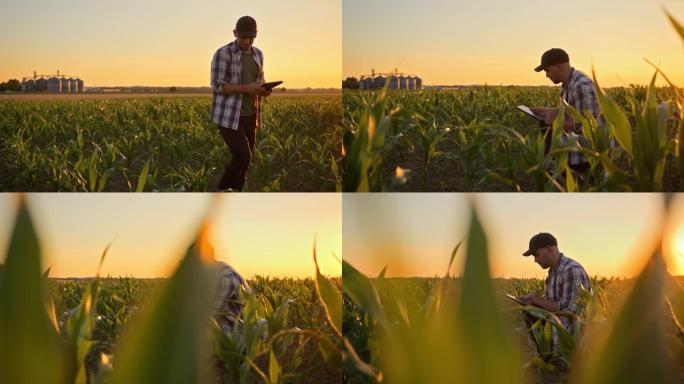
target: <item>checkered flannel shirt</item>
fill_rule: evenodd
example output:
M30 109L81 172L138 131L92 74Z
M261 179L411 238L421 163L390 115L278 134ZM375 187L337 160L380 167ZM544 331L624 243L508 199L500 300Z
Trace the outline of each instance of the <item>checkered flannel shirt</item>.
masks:
M591 289L591 285L590 280L584 268L577 262L561 254L558 266L549 271L548 276L545 281L546 291L546 298L554 302L558 303L559 310L579 314L582 309L578 302L581 295L580 285L589 290ZM571 332L573 331L572 324L572 319L566 316L560 316L560 319L564 326Z
M561 94L562 99L577 110L581 114L588 112L591 114L602 124L602 118L599 117L600 112L596 89L592 80L582 72L572 68L570 79L567 83L563 83ZM568 164L574 165L583 163L587 161L584 155L578 152L569 152ZM573 132L581 137L583 135L581 123L575 121L574 124ZM590 143L583 136L579 141L584 147Z
M234 94L226 95L221 92L225 84L241 84L241 51L234 41L216 50L211 65L211 87L213 91L212 112L212 121L220 126L236 130L238 129L239 118L242 100L242 94ZM259 69L257 77L257 83L264 83L263 58L262 52L257 48L252 46L253 57ZM256 126L260 127L260 96L256 96Z
M218 265L220 272L219 286L215 298L213 306L213 312L217 320L223 329L225 333L229 333L233 325L239 321L240 314L244 305L240 296L240 286L245 290L250 290L248 283L231 267L223 262L219 261Z

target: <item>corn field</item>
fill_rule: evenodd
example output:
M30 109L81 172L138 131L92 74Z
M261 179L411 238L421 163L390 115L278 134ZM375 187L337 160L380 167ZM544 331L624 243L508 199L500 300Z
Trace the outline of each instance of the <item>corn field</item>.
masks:
M389 265L375 276L366 276L347 261L343 261L344 318L343 325L346 350L358 357L345 366L343 383L407 383L480 382L535 383L618 383L631 382L672 383L684 381L684 280L667 275L659 246L654 248L647 264L635 279L591 278L592 290L582 290L579 313L552 313L538 307L518 305L505 297L506 292L516 296L534 292L544 294L544 281L539 279L493 279L489 271L488 238L473 207L464 251L459 243L453 250L446 273L441 278L385 278ZM463 274L457 278L451 274L452 265L458 260L464 262ZM559 320L559 316L571 316L574 320L571 331Z
M82 280L49 279L49 270L41 271L41 248L28 209L23 201L17 215L4 264L0 266L0 383L144 383L155 382L178 383L339 383L341 379L341 358L338 333L331 325L329 311L324 304L330 290L339 292L337 280L327 278L319 273L316 264L312 262L313 279L268 278L256 277L249 281L252 290L242 292L244 303L240 320L228 334L212 319L211 308L218 285L218 272L214 264L207 262L206 226L202 229L171 277L166 279L101 278L98 271L95 278ZM107 247L100 256L100 268L106 260Z
M0 101L0 188L6 191L214 191L230 153L210 118L211 97L188 97L184 98L153 98L98 100ZM257 138L246 190L253 191L334 191L339 183L335 175L339 154L341 131L341 104L339 95L272 97L262 104L262 128L257 131Z
M584 115L560 100L560 90L552 87L487 86L469 87L452 91L423 90L416 92L388 91L344 91L344 130L343 191L569 191L684 191L684 121L683 116L684 94L681 87L674 84L656 66L650 85L604 90L600 88L601 77L592 71L604 124L588 113ZM545 151L545 135L535 120L519 112L515 107L522 104L532 107L559 107L559 113L550 130L550 149ZM588 142L580 146L577 138L564 136L562 126L566 113L582 125L583 134ZM579 174L570 170L566 163L569 152L580 152L589 160L589 172ZM672 24L684 41L684 28L671 16ZM663 88L655 85L659 77L670 85Z

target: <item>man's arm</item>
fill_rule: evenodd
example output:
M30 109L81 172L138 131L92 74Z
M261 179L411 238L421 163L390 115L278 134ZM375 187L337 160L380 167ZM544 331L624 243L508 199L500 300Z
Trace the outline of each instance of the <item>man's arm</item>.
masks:
M226 53L222 50L218 50L213 56L211 66L211 86L215 94L216 93L226 95L248 93L255 96L263 93L264 89L257 83L245 84L232 84L224 78L228 68L228 58Z
M520 296L519 299L527 303L527 304L537 306L552 312L555 312L559 310L559 306L558 303L552 301L544 297L539 296L537 293L531 293L531 294Z
M535 114L544 118L546 124L550 126L552 125L558 114L559 110L558 108L530 108ZM570 116L566 116L563 127L564 131L569 132L575 129L575 122Z

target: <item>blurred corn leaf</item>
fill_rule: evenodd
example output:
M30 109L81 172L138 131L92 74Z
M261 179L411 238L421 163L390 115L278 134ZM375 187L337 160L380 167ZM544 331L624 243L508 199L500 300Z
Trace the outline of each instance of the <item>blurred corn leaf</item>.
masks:
M208 338L208 329L212 303L216 292L218 280L218 272L213 263L207 262L204 235L206 230L205 226L195 243L190 246L184 258L160 294L138 321L130 327L129 333L122 336L121 344L116 354L116 366L111 383L199 383L206 382L206 370L209 365L207 353L211 350Z
M586 365L582 371L580 382L587 383L623 383L630 382L671 383L676 381L676 373L666 349L664 327L664 315L665 303L663 286L665 273L664 261L657 250L640 274L611 330L605 345L600 351L589 350L589 355L583 354L579 363L586 361Z
M55 327L52 325L46 309L45 292L45 280L41 276L41 250L31 217L23 197L21 198L6 256L4 268L0 277L0 383L56 383L65 382L66 377L63 345Z
M343 289L346 294L364 310L387 331L388 329L388 322L386 318L377 292L371 283L369 279L350 264L342 259L342 269Z
M684 42L684 26L677 21L666 9L665 12L669 20L675 29L682 39Z
M474 207L471 215L470 228L467 244L465 263L462 281L462 290L459 308L459 315L461 330L460 334L463 341L463 348L467 353L462 354L465 360L463 364L468 369L464 374L465 382L502 383L523 383L522 362L519 357L520 353L516 348L502 321L500 311L497 307L491 282L489 267L487 238Z
M315 285L319 298L328 318L330 324L334 331L341 337L342 335L342 299L341 294L331 281L320 273L319 267L317 261L317 257L315 244L314 243L313 254L316 271Z

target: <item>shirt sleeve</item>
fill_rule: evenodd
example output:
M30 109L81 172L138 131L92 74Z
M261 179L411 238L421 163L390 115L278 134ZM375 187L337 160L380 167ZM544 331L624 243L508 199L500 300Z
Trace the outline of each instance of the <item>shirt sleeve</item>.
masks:
M219 49L214 55L212 59L211 68L211 80L210 84L212 89L214 93L221 93L224 86L227 82L225 76L227 72L228 64L227 62L228 58L223 49Z
M234 279L228 274L222 272L221 276L217 294L214 301L213 308L213 313L220 313L224 311L227 300L232 297L236 289L239 289L239 287L235 285Z
M570 267L563 275L561 293L559 304L559 310L578 314L580 309L578 302L578 300L581 296L581 285L586 289L590 289L590 287L587 276L580 267Z
M586 110L598 120L599 116L599 104L595 88L592 82L581 82L575 89L575 95L576 105L574 106L582 115ZM575 122L574 129L575 133L580 134L582 133L582 126L580 122Z

